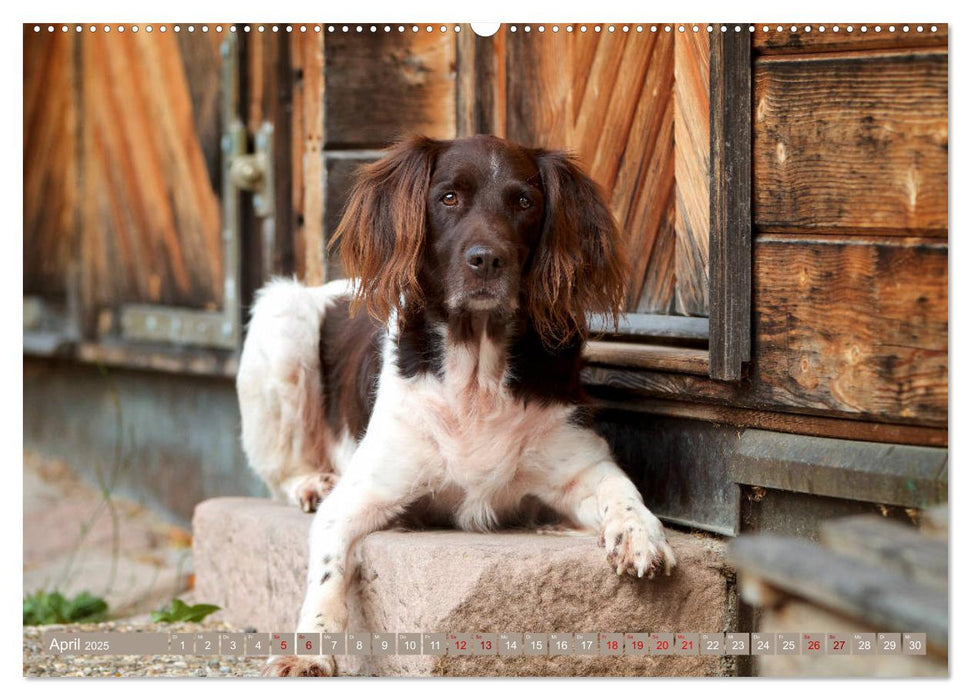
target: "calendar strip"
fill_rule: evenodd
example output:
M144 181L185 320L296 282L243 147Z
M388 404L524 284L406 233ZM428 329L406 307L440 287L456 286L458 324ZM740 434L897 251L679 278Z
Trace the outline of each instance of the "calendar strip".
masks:
M300 655L372 656L393 655L467 656L563 656L567 655L630 656L679 656L702 655L729 656L794 655L815 656L926 655L926 633L754 633L742 632L666 633L422 633L357 632L337 633L231 633L227 632L177 633L120 632L94 633L49 631L44 634L44 648L47 653L59 656L90 655L162 655L243 656Z

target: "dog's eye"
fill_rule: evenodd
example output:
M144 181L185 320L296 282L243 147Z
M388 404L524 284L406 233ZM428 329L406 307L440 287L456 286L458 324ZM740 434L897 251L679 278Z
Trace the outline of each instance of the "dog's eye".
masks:
M521 195L518 201L519 208L526 210L532 206L532 201L525 195Z
M455 192L447 192L441 197L441 201L444 205L449 207L454 206L458 203L458 199Z

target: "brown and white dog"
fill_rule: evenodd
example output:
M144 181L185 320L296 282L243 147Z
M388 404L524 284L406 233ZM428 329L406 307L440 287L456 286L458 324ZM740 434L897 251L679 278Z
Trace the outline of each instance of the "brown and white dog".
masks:
M357 540L408 512L471 530L486 530L515 521L537 504L557 512L567 523L599 534L609 565L618 572L648 577L676 563L660 522L645 506L637 488L615 463L607 444L588 424L579 378L588 311L617 316L624 297L627 267L618 230L597 186L563 153L522 147L497 138L478 136L449 142L416 137L398 144L381 160L362 169L338 231L344 268L352 279L310 289L292 281L274 281L259 293L248 329L237 380L244 448L251 465L277 497L317 512L311 525L309 574L297 631L343 632L347 621L345 590L351 573L350 552ZM332 656L271 658L268 675L332 675L337 670Z

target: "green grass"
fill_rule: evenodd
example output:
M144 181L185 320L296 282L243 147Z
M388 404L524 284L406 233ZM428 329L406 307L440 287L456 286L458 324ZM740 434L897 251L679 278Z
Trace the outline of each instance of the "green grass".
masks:
M23 625L28 626L58 624L99 622L105 619L108 608L107 602L84 591L71 599L56 591L49 592L38 591L23 599Z

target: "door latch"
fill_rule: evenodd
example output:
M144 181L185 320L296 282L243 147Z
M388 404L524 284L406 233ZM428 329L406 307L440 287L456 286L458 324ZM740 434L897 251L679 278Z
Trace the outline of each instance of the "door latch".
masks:
M265 121L254 137L254 153L237 153L230 158L229 175L231 182L235 187L253 193L253 208L256 215L262 218L273 217L274 211L272 154L273 150L273 125Z

